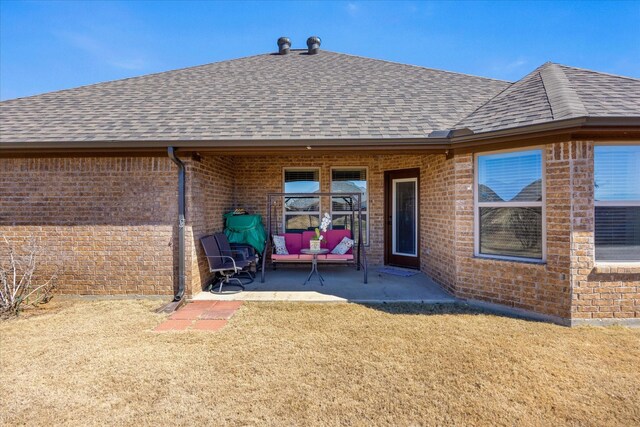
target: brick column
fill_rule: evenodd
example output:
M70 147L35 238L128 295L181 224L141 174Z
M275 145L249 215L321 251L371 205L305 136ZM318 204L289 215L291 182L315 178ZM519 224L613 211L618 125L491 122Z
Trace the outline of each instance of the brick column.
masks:
M590 141L575 141L571 143L572 173L572 213L571 271L572 299L571 315L573 323L616 322L619 318L640 322L640 267L621 264L596 264L595 259L594 162L594 143Z
M473 257L474 247L474 229L473 182L473 154L468 154L456 155L454 160L455 190L455 204L454 208L455 222L455 255L456 277L456 294L466 294L469 286L473 286L470 281L464 280L463 276L473 277L474 273L474 266L467 261Z

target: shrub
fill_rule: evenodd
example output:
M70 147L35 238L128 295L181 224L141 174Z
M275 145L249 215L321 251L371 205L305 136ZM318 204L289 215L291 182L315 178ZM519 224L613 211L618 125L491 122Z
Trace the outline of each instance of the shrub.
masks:
M35 243L35 239L31 240L20 253L4 236L3 238L7 250L0 258L0 316L17 315L24 305L35 305L48 302L52 297L52 293L55 288L58 268L56 266L52 273L41 273L44 266L40 261L41 252Z

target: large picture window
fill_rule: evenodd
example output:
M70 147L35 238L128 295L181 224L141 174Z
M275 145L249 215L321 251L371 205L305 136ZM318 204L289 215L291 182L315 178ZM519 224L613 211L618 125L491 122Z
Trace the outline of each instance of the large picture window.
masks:
M285 232L300 232L309 230L313 230L320 225L320 197L290 197L284 196L284 206L283 219ZM284 169L284 193L315 193L320 191L320 176L319 169Z
M486 256L510 259L541 261L545 259L545 242L544 169L543 152L540 148L535 150L503 152L476 156L476 173L474 197L475 201L475 256Z
M617 146L603 145L594 147L594 163L595 233L595 261L608 261L621 262L640 261L640 145Z
M336 168L332 169L331 182L331 192L361 193L363 243L367 244L368 240L368 223L367 219L368 205L367 168ZM333 197L331 206L332 224L332 229L351 229L352 202L351 198L346 197L342 198L338 197ZM358 220L356 209L352 233L357 241ZM353 203L356 203L354 198Z

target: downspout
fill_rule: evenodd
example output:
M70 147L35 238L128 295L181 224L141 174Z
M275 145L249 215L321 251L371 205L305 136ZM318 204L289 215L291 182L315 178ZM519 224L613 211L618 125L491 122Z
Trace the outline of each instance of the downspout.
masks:
M178 167L178 275L179 280L177 292L174 297L175 302L180 301L184 297L186 276L185 275L185 190L185 165L176 155L176 148L171 146L168 149L168 156Z

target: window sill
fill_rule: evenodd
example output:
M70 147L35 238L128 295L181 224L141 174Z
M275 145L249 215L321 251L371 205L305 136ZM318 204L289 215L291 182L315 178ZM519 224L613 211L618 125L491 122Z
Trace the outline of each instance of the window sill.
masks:
M594 266L594 272L598 274L640 274L640 262L596 262Z
M495 261L512 262L521 264L536 265L546 265L546 261L544 260L529 259L512 257L502 256L497 256L478 254L474 254L473 258L476 259Z

